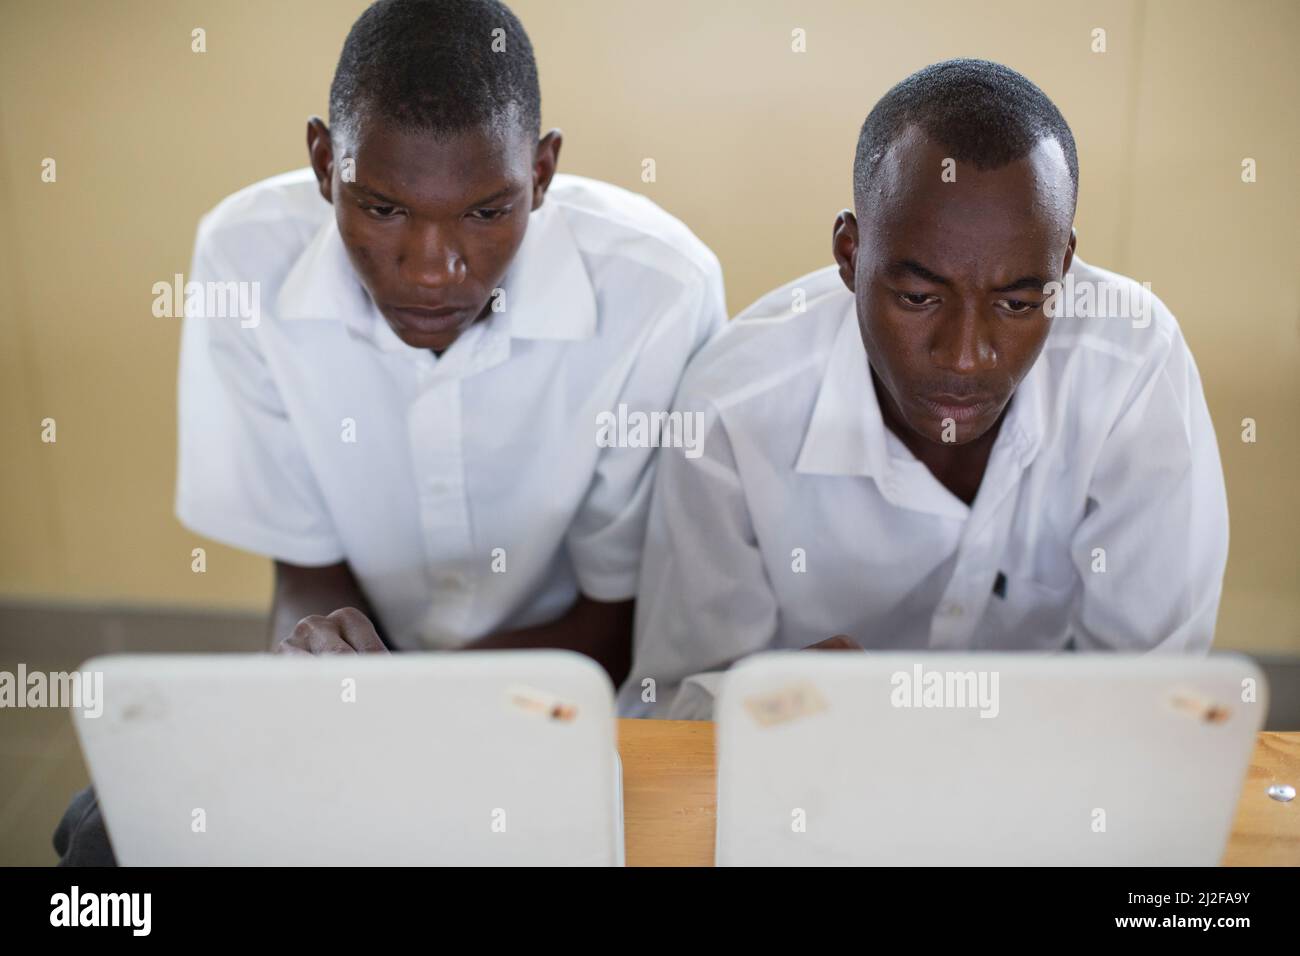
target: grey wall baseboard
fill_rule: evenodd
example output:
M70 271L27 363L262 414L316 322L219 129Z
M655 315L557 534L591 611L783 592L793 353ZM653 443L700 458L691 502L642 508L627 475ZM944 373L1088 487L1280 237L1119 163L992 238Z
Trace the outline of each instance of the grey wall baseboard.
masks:
M1258 663L1268 680L1270 697L1269 711L1264 730L1272 731L1300 732L1300 657L1269 655L1248 655Z
M70 668L97 654L128 652L171 652L192 653L265 651L269 646L269 615L245 612L204 611L175 608L155 608L0 602L0 662L28 661L60 664ZM1300 731L1300 658L1271 655L1251 655L1266 673L1270 688L1270 711L1265 727L1269 730Z
M50 660L76 663L97 654L127 652L251 652L269 649L269 615L245 612L209 611L172 608L132 607L38 603L0 602L0 658L15 660Z

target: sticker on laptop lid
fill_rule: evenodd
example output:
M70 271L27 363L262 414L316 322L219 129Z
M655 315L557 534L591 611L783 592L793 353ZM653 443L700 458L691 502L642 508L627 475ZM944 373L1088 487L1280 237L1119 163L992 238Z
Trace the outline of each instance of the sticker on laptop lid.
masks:
M792 684L773 692L751 696L743 699L743 706L760 726L771 727L828 710L827 702L814 685L807 682Z
M1231 712L1225 707L1216 703L1200 694L1187 689L1177 689L1171 694L1170 703L1175 710L1185 715L1209 724L1219 724L1228 720Z
M543 691L521 685L515 685L507 689L507 697L514 706L534 714L548 718L553 721L570 722L577 717L577 707Z

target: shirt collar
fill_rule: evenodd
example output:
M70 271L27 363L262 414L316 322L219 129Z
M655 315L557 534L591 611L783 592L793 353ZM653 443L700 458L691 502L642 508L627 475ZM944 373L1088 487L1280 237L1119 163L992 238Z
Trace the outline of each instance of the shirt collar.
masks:
M546 203L531 214L524 239L503 281L504 309L487 320L507 327L511 338L581 340L595 335L597 311L595 292L571 228L563 212L555 203ZM329 216L293 265L277 297L277 315L286 320L342 320L352 332L387 352L408 348L389 327L358 278L340 236L334 216Z
M517 338L566 340L580 340L592 337L597 329L597 307L595 291L566 212L552 200L532 213L522 245L503 283L505 294L505 312L511 316L511 335Z
M859 330L855 302L850 295L796 463L796 472L811 474L882 477L889 474L890 462L883 420ZM1029 465L1041 445L1047 413L1046 372L1041 353L1017 388L996 442L1007 447L1022 469Z
M796 464L796 472L812 474L869 476L882 475L887 467L887 453L882 420L857 322L855 300L849 296Z

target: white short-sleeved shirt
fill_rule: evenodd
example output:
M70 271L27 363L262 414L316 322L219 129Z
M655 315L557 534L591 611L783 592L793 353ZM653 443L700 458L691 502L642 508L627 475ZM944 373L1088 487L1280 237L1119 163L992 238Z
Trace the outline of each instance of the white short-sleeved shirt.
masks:
M625 405L645 411L668 410L687 360L727 318L718 259L684 225L641 196L581 177L556 176L503 283L505 308L468 328L442 356L403 344L374 306L347 258L330 205L321 198L310 169L266 180L227 198L200 221L190 283L258 282L258 322L189 311L184 321L179 376L179 459L176 510L186 527L216 540L292 563L318 566L347 559L391 640L404 648L453 648L486 634L546 622L565 612L579 593L608 602L634 597L654 463L653 448L600 446L596 417Z
M1207 651L1211 643L1228 546L1227 506L1220 459L1197 368L1172 314L1158 301L1131 280L1090 266L1075 258L1071 269L1076 291L1091 283L1106 294L1070 297L1075 316L1054 318L1044 349L1012 398L975 501L969 507L943 486L883 423L856 320L854 299L831 267L772 292L732 322L694 359L683 381L676 407L705 416L704 455L692 461L671 449L661 450L637 607L634 664L619 699L622 713L706 717L723 667L763 649L798 649L843 632L868 649ZM806 313L794 312L795 290L806 295Z

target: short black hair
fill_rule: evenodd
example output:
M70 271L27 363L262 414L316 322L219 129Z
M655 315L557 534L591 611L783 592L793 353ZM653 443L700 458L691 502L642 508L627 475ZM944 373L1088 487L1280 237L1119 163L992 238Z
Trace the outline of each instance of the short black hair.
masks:
M1026 156L1042 138L1054 138L1060 144L1070 173L1076 204L1078 191L1078 162L1074 136L1058 108L1035 84L1017 71L991 61L961 58L935 63L912 74L890 89L873 108L861 127L854 162L855 203L869 195L869 182L890 145L911 125L916 125L932 141L942 145L958 163L969 163L979 170L997 169Z
M358 114L376 115L404 129L439 134L456 133L483 127L498 128L512 121L535 138L540 128L540 90L533 48L519 19L500 0L380 0L367 8L353 25L344 44L330 90L329 116L331 129L346 136L354 132Z

